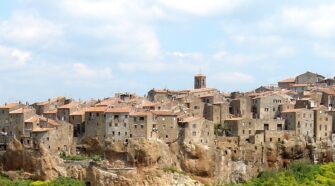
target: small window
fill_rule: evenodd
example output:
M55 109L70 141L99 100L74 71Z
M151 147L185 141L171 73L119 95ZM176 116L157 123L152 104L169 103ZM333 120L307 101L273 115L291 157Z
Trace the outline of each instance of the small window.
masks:
M141 125L142 130L144 127L144 125Z
M118 123L115 123L115 127L118 127Z
M192 133L192 136L196 136L196 132L194 130Z
M120 134L122 133L118 132L118 136L122 135Z
M127 126L127 124L125 122L124 125L125 129Z
M166 135L166 138L168 138L168 135Z
M112 127L112 123L109 123L109 127Z

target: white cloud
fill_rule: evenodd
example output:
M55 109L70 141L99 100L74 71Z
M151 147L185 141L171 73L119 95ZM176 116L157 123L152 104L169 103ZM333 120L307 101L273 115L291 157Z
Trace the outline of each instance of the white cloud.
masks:
M264 29L271 32L290 32L294 31L298 33L303 33L314 37L321 38L326 38L333 37L335 30L335 19L334 15L335 9L335 3L328 4L322 3L316 6L292 7L285 7L277 14L270 16L264 20L259 23L259 26Z
M313 50L315 53L317 55L321 57L330 59L335 60L335 55L334 51L335 47L327 45L315 44L314 43Z
M206 16L221 13L229 13L231 12L245 3L247 2L243 0L206 0L208 1L200 0L159 0L160 3L164 6L170 9L178 11L182 13L185 13L200 16Z
M215 76L218 81L223 83L226 84L237 84L235 83L244 84L253 83L255 80L253 76L240 72L221 72L221 73Z
M284 47L280 47L276 49L275 48L274 55L281 57L290 57L296 54L297 50L295 47L291 46L282 46Z
M53 41L57 41L62 34L62 30L61 27L51 22L36 15L31 15L27 13L16 13L9 19L1 22L0 33L0 39L12 43L22 46L34 46L32 45L45 46L50 45Z
M250 63L260 61L266 58L266 55L264 54L232 54L226 51L220 51L214 54L213 54L212 58L217 61L219 61L232 65L238 65L236 66L246 65Z
M87 79L91 80L102 79L110 79L112 76L112 72L110 68L93 68L81 63L77 63L73 64L74 73L74 77L81 79Z
M7 68L11 68L20 67L24 65L30 60L31 60L31 53L26 51L20 50L16 48L13 48L0 45L0 61L1 69Z

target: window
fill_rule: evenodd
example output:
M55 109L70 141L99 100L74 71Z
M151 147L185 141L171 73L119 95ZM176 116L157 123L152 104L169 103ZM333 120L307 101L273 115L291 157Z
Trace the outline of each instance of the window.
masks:
M192 136L196 136L196 132L194 130L192 133Z
M119 119L119 115L114 115L114 119L117 119L115 120Z
M115 123L115 127L118 127L118 123Z
M269 130L269 124L264 124L264 130Z
M128 115L125 115L125 118L128 118Z
M300 128L300 121L298 121L298 128Z
M49 137L47 137L47 141L49 141Z
M196 124L193 124L193 128L196 128Z
M327 130L327 125L325 125L325 130Z
M322 130L322 126L320 124L319 128L320 132Z
M166 138L168 138L168 135L166 135Z
M125 129L127 126L127 124L125 122L124 125Z
M120 134L122 133L118 132L118 136L120 136Z
M125 136L127 136L127 132L125 132Z
M141 125L142 130L144 127L144 125Z
M156 128L156 124L153 124L153 128L155 129Z
M99 117L99 113L96 113L96 116Z
M306 114L304 112L303 117L304 119Z
M134 125L135 128L137 128L137 125Z
M132 138L132 134L130 134L130 138Z
M112 135L114 136L115 135L115 131L112 131Z
M109 127L112 127L112 123L109 123Z
M144 121L144 117L140 117L139 119L140 121Z
M270 138L270 142L272 142L272 138Z
M243 130L242 133L245 134L245 130Z
M249 134L251 134L251 130L249 130Z

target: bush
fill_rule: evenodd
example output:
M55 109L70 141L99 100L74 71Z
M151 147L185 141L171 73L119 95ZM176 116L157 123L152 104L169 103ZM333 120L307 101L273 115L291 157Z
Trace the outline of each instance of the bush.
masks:
M315 165L306 160L300 160L293 162L288 168L279 171L275 170L266 171L261 173L258 177L251 180L245 183L238 185L243 186L273 186L271 185L280 186L294 186L301 185L322 186L326 186L335 185L335 163L331 163L319 165Z

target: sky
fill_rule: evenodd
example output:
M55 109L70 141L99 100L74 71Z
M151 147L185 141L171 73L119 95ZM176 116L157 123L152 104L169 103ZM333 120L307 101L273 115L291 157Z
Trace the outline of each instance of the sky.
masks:
M112 96L117 92L132 92L143 95L153 88L184 89L193 89L193 76L200 72L207 75L207 86L216 88L223 92L232 91L248 91L263 85L275 84L279 80L298 75L306 71L316 72L327 77L335 77L335 2L331 0L280 0L124 0L5 0L0 2L0 102L24 101L33 102L61 95L77 99L103 98Z

